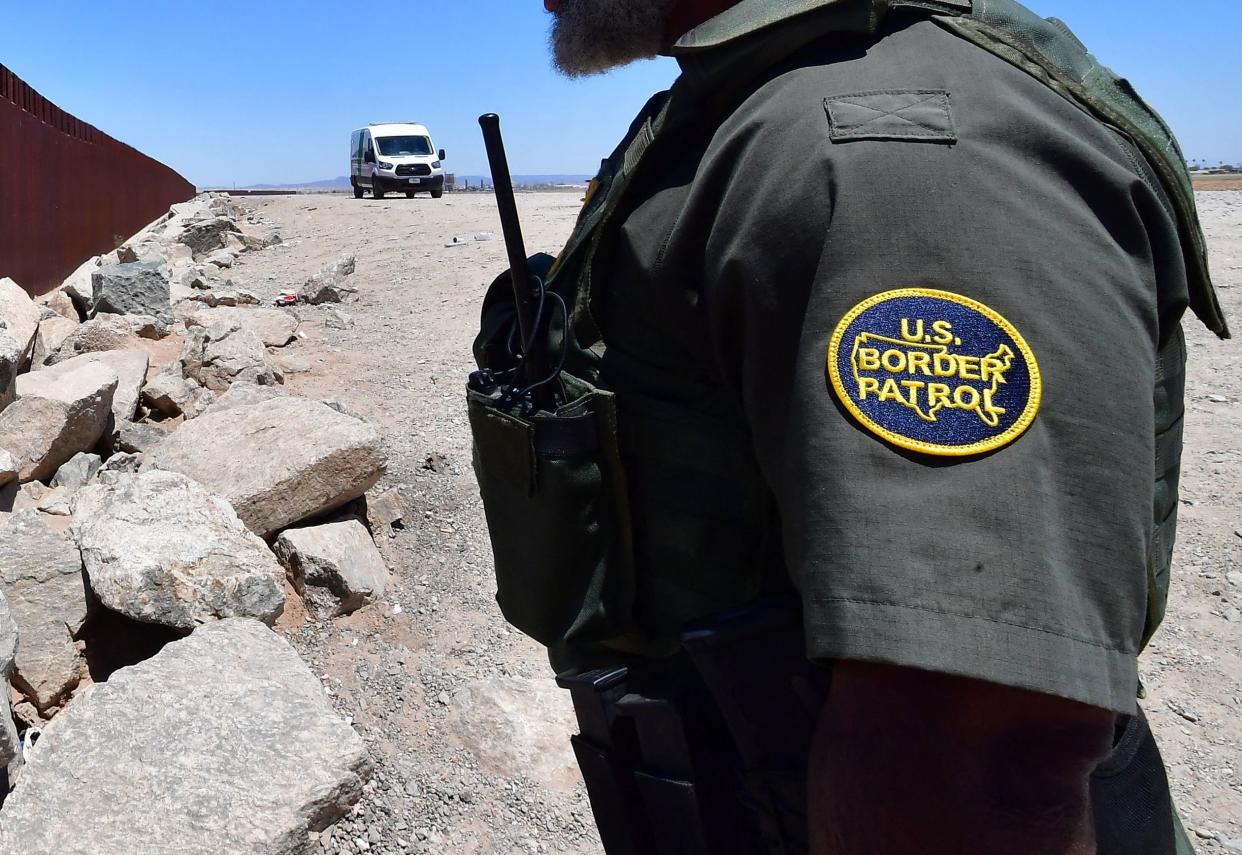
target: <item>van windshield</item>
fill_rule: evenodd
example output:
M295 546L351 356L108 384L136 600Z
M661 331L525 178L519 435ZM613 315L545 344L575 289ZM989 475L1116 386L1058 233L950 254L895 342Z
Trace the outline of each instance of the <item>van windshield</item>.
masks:
M380 154L387 156L432 155L432 144L430 138L423 136L390 136L388 137L377 137L376 141Z

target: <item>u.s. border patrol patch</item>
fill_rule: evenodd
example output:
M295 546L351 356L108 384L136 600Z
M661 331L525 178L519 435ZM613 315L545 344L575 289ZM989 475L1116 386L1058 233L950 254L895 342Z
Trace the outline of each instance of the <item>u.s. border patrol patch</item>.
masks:
M829 346L828 367L831 383L842 405L864 428L900 448L938 456L973 456L1000 449L1018 438L1035 420L1042 397L1042 381L1035 355L1016 328L997 312L978 302L953 293L921 288L907 288L878 294L853 307L836 327Z

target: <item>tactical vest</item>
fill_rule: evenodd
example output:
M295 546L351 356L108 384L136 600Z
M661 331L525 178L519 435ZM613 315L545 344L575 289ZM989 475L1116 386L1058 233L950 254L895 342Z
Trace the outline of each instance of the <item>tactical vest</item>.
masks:
M903 11L926 14L930 20L1025 71L1114 131L1140 177L1149 185L1178 227L1187 272L1190 308L1219 337L1230 336L1210 278L1205 239L1199 222L1192 184L1179 146L1170 128L1127 82L1099 63L1061 21L1043 19L1011 0L809 0L762 5L741 20L741 33L729 31L739 23L715 19L689 33L673 50L683 68L682 78L670 91L652 99L592 182L575 230L549 273L549 287L560 292L573 306L571 321L574 343L567 366L573 374L593 385L604 345L591 308L593 261L619 232L617 211L654 140L675 133L686 102L708 96L725 110L764 72L817 39L833 33L875 34L889 13ZM1180 330L1161 345L1154 394L1157 434L1152 538L1148 564L1149 601L1143 644L1149 641L1165 615L1176 522L1182 435L1185 347Z

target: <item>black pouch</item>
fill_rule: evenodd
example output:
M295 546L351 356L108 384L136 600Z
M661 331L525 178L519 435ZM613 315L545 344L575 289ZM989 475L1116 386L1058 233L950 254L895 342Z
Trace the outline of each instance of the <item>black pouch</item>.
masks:
M1194 855L1194 851L1175 811L1163 760L1143 712L1140 708L1135 716L1122 719L1113 751L1093 774L1090 785L1095 818L1098 852L1102 855Z
M598 643L623 635L630 628L634 594L634 577L626 486L618 454L615 396L563 372L559 379L566 402L555 413L524 417L506 409L499 396L468 390L469 417L474 438L474 464L492 542L498 588L497 599L505 618L519 630L549 647L561 643Z

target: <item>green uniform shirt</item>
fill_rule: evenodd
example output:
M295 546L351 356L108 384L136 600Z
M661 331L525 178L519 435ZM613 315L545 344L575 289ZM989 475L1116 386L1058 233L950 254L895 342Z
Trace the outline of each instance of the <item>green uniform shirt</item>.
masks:
M598 380L617 394L621 451L629 486L637 580L636 623L652 642L671 641L686 621L747 602L787 578L802 595L810 656L876 661L957 674L1053 694L1129 714L1135 710L1136 660L1144 632L1156 459L1154 390L1159 356L1176 370L1184 359L1178 323L1187 303L1186 271L1175 225L1121 138L1030 76L923 18L893 16L877 35L820 37L715 111L710 84L701 89L702 116L654 142L617 217L619 236L594 257L584 299L605 345ZM729 41L763 23L750 18L772 4L744 3L685 38L676 53Z

